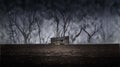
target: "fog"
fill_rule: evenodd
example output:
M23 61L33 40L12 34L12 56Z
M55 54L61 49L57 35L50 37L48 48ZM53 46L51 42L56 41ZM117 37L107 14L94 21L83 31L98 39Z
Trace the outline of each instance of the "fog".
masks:
M0 3L0 44L46 44L50 43L50 39L53 37L60 37L69 36L70 43L73 44L77 44L96 43L120 43L120 1L118 0L48 0L50 1L44 0L1 0Z

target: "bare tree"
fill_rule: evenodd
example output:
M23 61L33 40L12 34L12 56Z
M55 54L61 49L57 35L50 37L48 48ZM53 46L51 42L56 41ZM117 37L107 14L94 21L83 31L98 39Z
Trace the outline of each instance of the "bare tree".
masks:
M71 34L69 30L68 34L70 37L71 43L72 43L79 37L82 32L82 28L80 29L78 30L80 31L76 30L74 34Z
M26 44L30 42L31 37L30 36L32 32L35 28L34 29L35 21L35 13L30 13L26 14L28 13L24 13L18 17L21 21L19 22L17 22L17 19L14 23L15 25L19 31L22 35L24 39L24 43ZM17 17L17 16L16 15L16 17Z
M62 17L63 15L63 35L61 36L66 36L66 33L68 29L70 22L72 19L71 20L70 15L63 14Z
M36 16L36 18L35 19L38 31L39 41L39 43L42 43L42 39L43 41L41 33L42 32L41 29L43 26L42 27L43 23L43 19L42 21L43 18L40 16ZM42 18L42 19L41 20L41 18Z
M49 16L53 18L54 22L52 23L55 23L56 28L55 31L55 35L56 37L60 37L60 30L59 25L60 27L60 22L61 18L60 20L60 15L58 10L52 11L54 10L50 10L50 12Z
M97 23L98 21L96 16L94 19L93 17L93 22L88 22L85 24L83 24L82 30L88 35L87 42L90 43L91 43L91 40L94 35L99 32L102 27L102 25L99 21L99 23ZM95 29L92 31L88 31L91 29L88 27L93 27Z
M104 23L102 23L100 32L102 39L102 41L103 43L108 42L112 42L114 36L115 30L114 32L111 28L111 30L107 30L104 25Z
M9 23L9 31L8 29L9 33L9 36L11 43L16 43L15 37L16 31L14 30L14 26L12 22L10 20Z
M9 37L10 43L14 44L18 42L16 41L20 40L15 37L19 36L17 34L17 30L16 32L15 26L13 22L16 20L14 15L12 13L14 12L10 11L7 13L8 22L5 24L5 28L7 32Z
M13 13L14 13L14 9L15 3L9 4L9 1L7 1L7 3L1 1L2 6L3 5L1 9L0 10L2 10L3 13L2 13L5 17L6 18L6 22L4 22L2 27L5 29L9 40L9 43L13 44L18 43L18 40L20 39L17 38L18 34L17 36L17 31L16 31L14 23L13 23L15 20ZM7 20L8 20L8 21L7 22Z
M70 6L70 1L66 1L62 2L61 3L60 5L59 2L55 1L56 2L52 2L50 5L51 7L48 6L48 10L51 11L49 13L51 18L55 19L54 20L55 25L56 23L56 33L55 31L56 35L56 36L61 37L62 37L66 36L66 34L68 30L68 28L70 24L70 22L73 18L72 19L73 15L74 12L72 12L71 5ZM47 6L46 5L46 7L47 7Z

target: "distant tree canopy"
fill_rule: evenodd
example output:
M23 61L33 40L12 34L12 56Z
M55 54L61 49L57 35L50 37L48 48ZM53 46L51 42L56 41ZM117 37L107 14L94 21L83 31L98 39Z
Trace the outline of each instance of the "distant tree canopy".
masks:
M116 0L112 1L114 0L0 0L0 43L6 43L17 44L21 43L25 44L34 43L50 43L50 38L55 37L60 37L69 36L70 40L70 43L119 43L120 37L119 32L120 34L120 1Z

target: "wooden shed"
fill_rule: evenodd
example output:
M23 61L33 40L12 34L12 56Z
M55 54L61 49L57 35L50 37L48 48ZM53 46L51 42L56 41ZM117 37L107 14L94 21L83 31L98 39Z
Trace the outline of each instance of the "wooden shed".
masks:
M69 43L69 36L64 36L66 37L57 37L51 38L51 44L54 45L68 45Z

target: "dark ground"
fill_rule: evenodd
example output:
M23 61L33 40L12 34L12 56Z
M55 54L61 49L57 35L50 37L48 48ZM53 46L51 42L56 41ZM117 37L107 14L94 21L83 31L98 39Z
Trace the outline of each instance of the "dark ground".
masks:
M1 65L0 67L11 67L9 66L16 67L21 67L30 66L48 67L50 66L55 67L120 67L120 51L119 44L113 44L107 45L101 44L103 45L66 45L68 46L62 45L58 46L54 45L2 45L0 46L1 50L0 55L0 65Z

